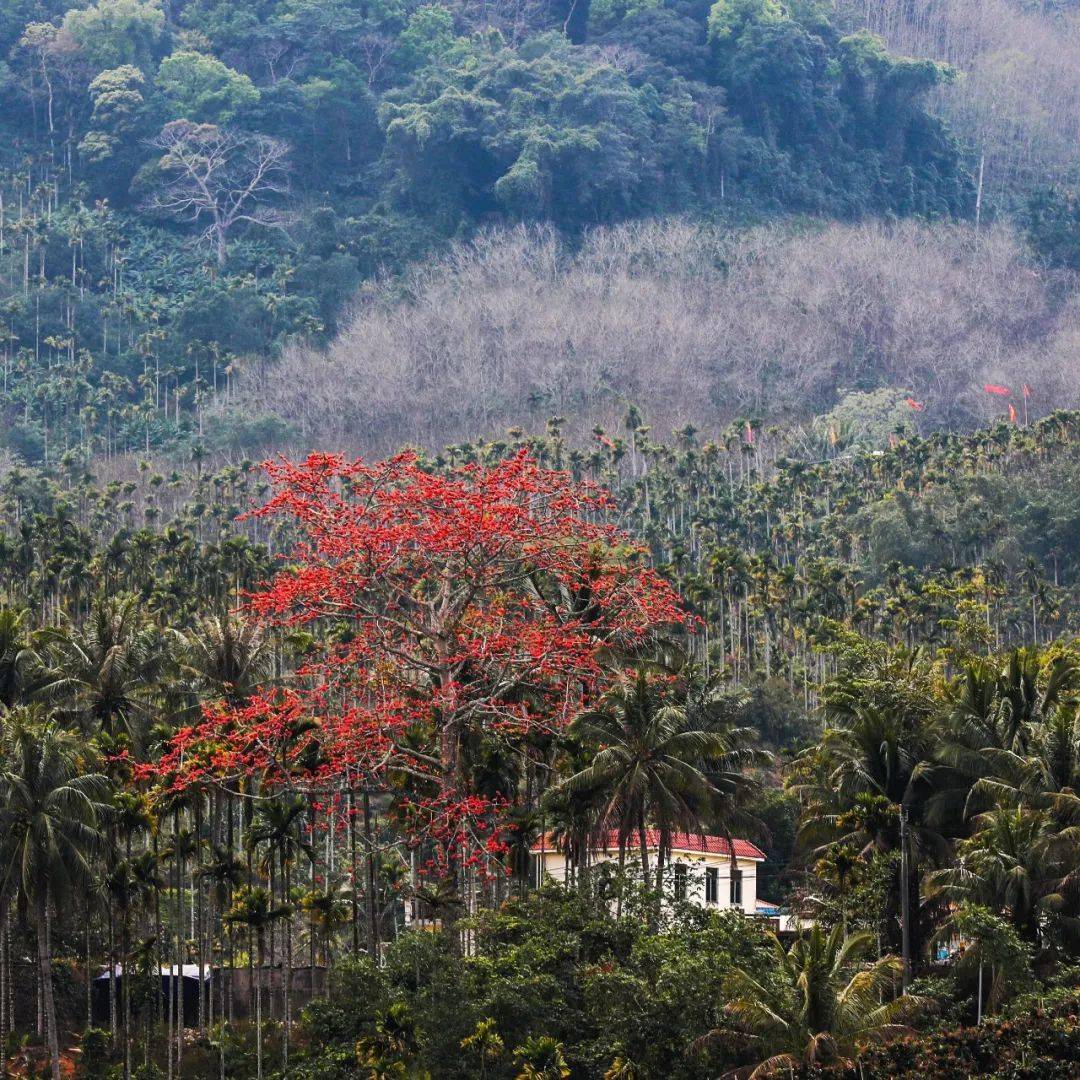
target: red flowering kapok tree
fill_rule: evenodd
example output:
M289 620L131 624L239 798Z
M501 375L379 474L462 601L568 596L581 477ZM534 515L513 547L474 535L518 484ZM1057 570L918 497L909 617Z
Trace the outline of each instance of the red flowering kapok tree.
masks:
M176 785L253 773L270 782L408 790L406 816L415 839L428 838L444 871L491 850L499 807L470 790L465 748L490 739L512 751L539 733L560 731L605 681L609 657L647 646L652 634L686 620L675 591L644 562L642 549L605 521L611 508L606 492L539 465L524 453L490 467L464 466L449 472L429 472L412 453L374 464L315 454L300 465L281 460L267 466L276 492L256 516L288 518L302 537L287 566L251 604L257 614L279 626L308 629L320 643L288 690L262 693L240 710L209 710L199 726L180 732L162 765Z

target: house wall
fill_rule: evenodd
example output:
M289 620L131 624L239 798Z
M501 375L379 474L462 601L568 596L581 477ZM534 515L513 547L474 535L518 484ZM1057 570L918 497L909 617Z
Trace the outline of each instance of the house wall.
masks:
M732 862L729 856L702 852L672 851L670 866L686 865L687 869L687 901L720 910L730 908ZM757 860L738 859L736 865L742 876L742 891L740 909L747 914L756 914L756 894ZM565 857L561 851L546 851L536 855L538 872L542 865L542 876L557 882L566 882L567 866ZM706 868L715 868L718 874L718 903L706 905L705 874ZM594 865L607 861L616 862L614 853L596 852L594 856ZM650 867L655 865L656 851L649 851ZM636 857L628 851L626 859L636 861Z

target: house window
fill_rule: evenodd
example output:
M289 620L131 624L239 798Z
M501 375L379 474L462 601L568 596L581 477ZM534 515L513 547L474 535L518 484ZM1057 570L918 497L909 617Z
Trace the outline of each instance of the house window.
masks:
M687 867L683 864L676 864L674 868L674 891L675 899L681 901L686 899L687 893Z
M742 870L733 867L731 874L730 889L730 901L733 906L742 906Z
M715 905L719 903L719 872L717 867L710 867L706 869L705 884L705 898L706 904Z

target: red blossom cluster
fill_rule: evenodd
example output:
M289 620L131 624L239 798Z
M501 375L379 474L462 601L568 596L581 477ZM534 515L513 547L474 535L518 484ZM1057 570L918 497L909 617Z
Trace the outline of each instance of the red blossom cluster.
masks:
M446 791L432 798L415 798L406 803L403 821L413 847L424 846L432 853L424 868L441 873L454 864L475 869L482 878L490 873L493 859L499 859L509 850L500 830L505 801L475 794L458 796Z
M287 518L303 538L271 585L249 602L256 615L280 627L308 627L322 643L288 688L260 693L242 708L208 708L201 723L179 732L158 767L161 779L174 788L223 777L258 774L264 781L323 785L338 783L404 791L410 832L433 840L444 858L459 862L501 850L496 835L497 805L470 792L465 739L494 738L513 748L529 736L560 731L606 679L605 657L641 648L657 630L688 622L674 589L645 564L644 551L610 523L609 495L521 454L490 467L465 466L449 472L431 472L411 453L372 465L331 455L311 455L303 464L280 460L267 465L276 493L254 516Z

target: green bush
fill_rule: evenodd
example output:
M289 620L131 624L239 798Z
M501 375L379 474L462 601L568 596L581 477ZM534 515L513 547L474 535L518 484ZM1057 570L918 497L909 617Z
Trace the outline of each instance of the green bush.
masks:
M1070 999L1048 1009L1035 1009L1022 1018L985 1023L978 1027L968 1027L899 1039L861 1055L855 1069L820 1069L813 1074L815 1080L965 1080L973 1076L991 1080L1069 1080L1076 1076L1076 1064L1080 1059L1080 996L1074 991Z
M110 1054L109 1042L111 1037L105 1029L90 1027L84 1030L80 1039L80 1075L87 1080L103 1080L108 1070Z

